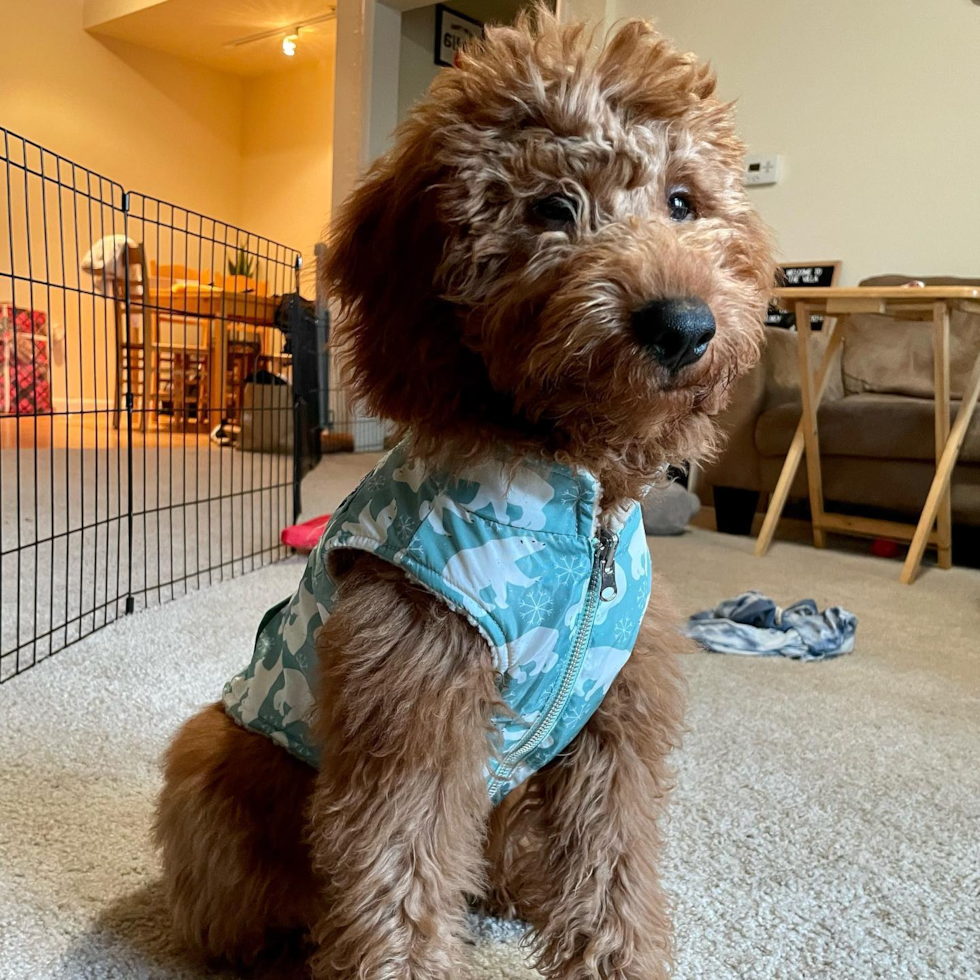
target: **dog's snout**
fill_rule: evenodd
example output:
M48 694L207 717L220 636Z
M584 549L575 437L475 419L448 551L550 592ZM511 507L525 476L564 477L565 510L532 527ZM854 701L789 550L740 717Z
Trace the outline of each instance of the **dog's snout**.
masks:
M693 298L651 300L633 312L632 318L634 330L638 340L662 366L672 372L676 372L686 366L694 363L702 357L715 334L715 322L711 310L702 300Z

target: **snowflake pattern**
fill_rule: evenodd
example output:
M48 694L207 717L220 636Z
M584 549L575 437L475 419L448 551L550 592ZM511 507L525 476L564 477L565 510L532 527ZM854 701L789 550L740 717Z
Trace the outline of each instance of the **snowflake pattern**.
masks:
M414 540L407 549L408 553L419 559L424 558L425 550L422 544L419 540Z
M387 482L384 472L374 471L364 482L364 487L367 492L373 495L385 486Z
M399 538L405 538L413 534L417 526L417 521L409 515L403 515L398 517L394 524L395 531Z
M586 489L578 484L572 486L568 486L563 489L560 499L570 506L576 507L581 503L590 498Z
M525 592L520 602L523 621L532 626L541 625L553 610L553 602L551 597L545 589L541 588L536 589L532 588Z
M615 639L620 643L625 644L632 638L633 626L632 621L627 618L621 618L617 623L614 630Z
M555 564L555 573L558 582L563 585L573 581L577 578L579 572L585 565L584 559L578 555L562 555L557 560Z
M571 701L566 709L566 716L569 722L574 728L582 728L591 714L591 706L586 698Z

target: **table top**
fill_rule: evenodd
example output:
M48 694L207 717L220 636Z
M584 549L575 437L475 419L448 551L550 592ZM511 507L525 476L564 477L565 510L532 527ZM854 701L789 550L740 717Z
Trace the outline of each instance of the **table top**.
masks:
M262 325L274 325L279 298L272 296L262 296L255 292L232 292L208 287L174 290L150 285L149 290L149 305L162 315L178 314Z
M801 302L819 302L832 299L845 300L865 299L870 300L906 301L910 303L933 302L944 300L980 300L980 286L888 286L886 287L784 287L775 289L773 295L779 298Z

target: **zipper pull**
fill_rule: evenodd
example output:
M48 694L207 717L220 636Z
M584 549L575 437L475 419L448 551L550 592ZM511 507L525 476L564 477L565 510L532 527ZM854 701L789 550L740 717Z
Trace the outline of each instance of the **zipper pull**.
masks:
M615 571L615 554L619 541L619 535L601 526L598 531L599 548L597 553L600 575L600 600L605 601L611 601L617 594L617 589Z

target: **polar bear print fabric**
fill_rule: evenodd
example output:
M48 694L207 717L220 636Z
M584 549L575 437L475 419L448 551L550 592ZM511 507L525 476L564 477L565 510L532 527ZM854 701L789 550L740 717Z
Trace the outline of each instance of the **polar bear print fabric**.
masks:
M240 724L268 736L311 765L319 764L319 751L309 731L317 666L316 640L335 606L337 585L326 564L329 553L340 548L368 551L393 564L466 617L491 647L501 698L506 708L494 719L496 737L488 742L485 778L494 802L560 753L589 720L633 649L650 594L650 559L638 504L600 515L601 488L591 473L537 460L461 467L456 473L436 472L412 457L405 442L384 457L333 515L310 558L296 594L267 612L260 625L250 665L225 685L223 701L228 714ZM609 545L599 543L599 525L616 536L614 558L615 594L604 602L599 595L599 566Z
M540 580L540 576L532 577L523 572L520 566L521 559L532 557L546 547L546 543L527 536L518 537L514 536L490 541L477 547L465 549L448 560L442 573L446 581L462 591L483 595L499 609L508 609L507 599L508 589L514 587L524 592Z

